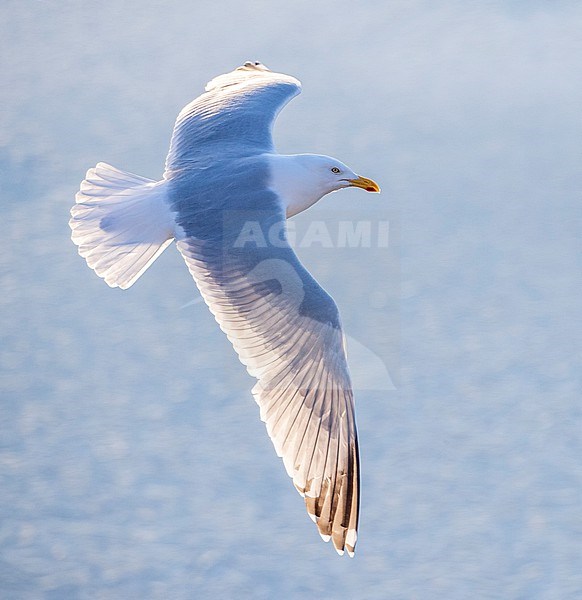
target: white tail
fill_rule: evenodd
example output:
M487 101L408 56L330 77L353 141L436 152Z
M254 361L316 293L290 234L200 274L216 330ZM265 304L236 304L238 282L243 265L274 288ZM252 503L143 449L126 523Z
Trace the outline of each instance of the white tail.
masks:
M173 240L175 233L174 216L167 202L166 181L155 182L149 179L119 170L105 163L98 163L96 167L89 170L76 197L76 204L71 210L70 226L72 230L72 240L79 248L79 254L86 259L88 265L112 287L128 288L137 280Z

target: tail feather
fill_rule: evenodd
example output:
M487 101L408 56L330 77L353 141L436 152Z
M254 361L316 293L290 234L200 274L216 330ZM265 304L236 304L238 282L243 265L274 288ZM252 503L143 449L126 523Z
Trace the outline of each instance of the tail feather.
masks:
M174 239L175 231L174 216L167 201L166 181L156 182L143 177L122 171L103 162L88 171L76 197L76 204L71 210L70 226L72 230L72 240L79 248L79 254L85 258L89 266L112 287L126 289L132 285Z

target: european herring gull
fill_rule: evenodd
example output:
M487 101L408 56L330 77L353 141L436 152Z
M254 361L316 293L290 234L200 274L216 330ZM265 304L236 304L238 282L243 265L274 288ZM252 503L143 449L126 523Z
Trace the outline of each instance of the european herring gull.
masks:
M302 89L298 80L290 76L273 72L257 61L247 63L208 82L204 93L186 106L177 117L162 180L154 181L101 163L87 172L71 212L72 239L89 266L112 287L129 288L172 241L176 242L203 298L250 374L258 380L252 391L272 441L322 538L331 541L340 555L346 550L353 557L357 536L359 505L359 458L353 396L338 309L334 301L301 264L287 240L286 218L302 212L330 192L352 186L379 193L378 184L357 174L337 159L315 154L281 155L275 152L271 131L276 115Z

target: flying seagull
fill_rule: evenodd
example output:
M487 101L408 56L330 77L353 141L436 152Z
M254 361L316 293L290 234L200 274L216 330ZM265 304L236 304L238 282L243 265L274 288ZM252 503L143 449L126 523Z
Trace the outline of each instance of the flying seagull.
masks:
M281 155L275 152L271 131L276 115L302 89L299 80L287 75L273 72L257 61L247 63L208 82L204 93L185 107L177 117L162 180L154 181L101 163L87 172L71 212L72 239L87 264L111 287L129 288L171 242L175 241L203 298L250 374L258 380L252 391L272 441L322 538L332 542L338 553L353 556L357 535L359 504L359 458L353 396L338 309L334 301L302 265L287 240L286 219L304 211L328 193L347 187L358 187L371 192L380 192L376 182L356 174L337 159L315 154Z

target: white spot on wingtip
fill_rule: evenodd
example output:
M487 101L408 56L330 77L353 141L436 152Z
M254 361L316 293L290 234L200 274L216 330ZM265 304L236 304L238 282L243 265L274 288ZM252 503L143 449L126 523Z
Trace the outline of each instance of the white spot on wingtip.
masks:
M345 550L341 549L336 548L336 553L337 551L338 555L342 556L344 555L344 551Z
M323 540L323 541L327 543L331 538L331 536L329 535L324 534L320 533L320 535Z
M308 513L308 515L313 522L315 523L317 522L316 520L316 516L314 514Z
M355 552L353 551L347 550L348 552L348 556L351 558L353 558L355 554Z

